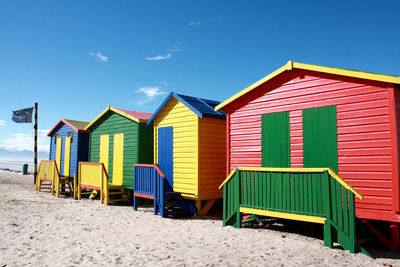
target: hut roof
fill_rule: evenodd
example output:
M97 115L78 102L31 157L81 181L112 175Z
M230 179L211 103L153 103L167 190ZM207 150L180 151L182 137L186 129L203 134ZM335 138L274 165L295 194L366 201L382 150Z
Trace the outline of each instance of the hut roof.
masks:
M138 123L146 123L150 117L151 117L152 113L148 113L133 111L116 108L108 106L106 109L91 122L85 127L85 130L87 130L98 120L107 112L111 110L112 111L118 114Z
M226 112L222 111L215 110L215 107L221 102L217 101L184 95L173 92L171 92L148 121L148 124L150 124L161 110L172 97L176 98L179 101L196 114L200 118L206 117L222 119L226 119Z
M400 84L400 76L382 74L367 72L345 69L329 67L307 64L288 61L288 63L265 77L234 95L216 106L215 110L221 110L232 102L245 95L251 91L255 89L262 84L284 72L289 71L293 69L297 69L306 70L336 75L356 78L383 82L395 84Z
M77 132L84 132L88 133L89 132L85 130L85 127L90 123L88 122L81 121L66 119L61 119L49 132L47 135L48 136L52 135L53 133L59 125L61 123L63 123L67 125L72 129Z

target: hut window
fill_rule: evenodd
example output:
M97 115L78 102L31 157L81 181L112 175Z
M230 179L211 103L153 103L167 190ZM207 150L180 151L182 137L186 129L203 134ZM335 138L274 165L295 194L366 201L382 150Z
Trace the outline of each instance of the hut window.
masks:
M74 133L70 132L68 133L68 137L72 138L71 139L71 141L70 141L72 144L73 140L73 134Z
M57 134L55 135L54 144L57 144L57 140L59 137L59 135Z

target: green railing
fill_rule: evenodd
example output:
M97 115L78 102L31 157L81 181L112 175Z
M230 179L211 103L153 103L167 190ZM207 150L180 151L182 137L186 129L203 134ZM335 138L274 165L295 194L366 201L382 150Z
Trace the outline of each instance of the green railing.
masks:
M338 242L346 249L353 253L358 250L355 235L355 208L354 199L355 195L362 200L362 196L343 180L332 170L328 168L236 168L219 187L224 189L223 212L223 226L231 225L241 228L242 217L241 213L246 213L274 217L305 221L324 224L324 244L331 248L334 242Z

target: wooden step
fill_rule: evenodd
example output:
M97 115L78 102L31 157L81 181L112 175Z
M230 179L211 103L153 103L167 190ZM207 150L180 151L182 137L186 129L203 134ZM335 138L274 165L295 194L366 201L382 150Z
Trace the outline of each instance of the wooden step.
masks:
M118 192L109 192L109 195L124 195L125 193L120 191Z
M119 185L109 184L108 187L109 190L118 190L116 189L121 190L122 189L122 185Z

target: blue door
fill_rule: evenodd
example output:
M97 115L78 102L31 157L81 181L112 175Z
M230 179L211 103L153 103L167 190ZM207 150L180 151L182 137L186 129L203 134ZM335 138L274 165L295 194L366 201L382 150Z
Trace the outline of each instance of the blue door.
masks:
M173 127L161 127L163 128L158 128L158 164L166 176L171 188L173 188Z

